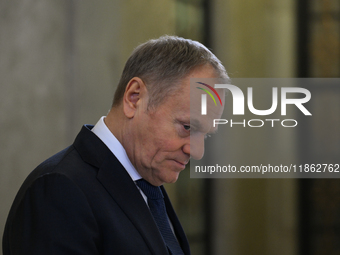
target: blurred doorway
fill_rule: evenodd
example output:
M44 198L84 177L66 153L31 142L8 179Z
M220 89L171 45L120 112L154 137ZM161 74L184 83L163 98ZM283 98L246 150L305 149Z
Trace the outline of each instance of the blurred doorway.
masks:
M298 77L340 78L340 0L300 0L298 6ZM299 181L300 197L300 254L310 255L327 254L340 254L340 203L340 179L303 179ZM303 123L305 132L300 135L300 153L301 163L339 163L340 147L340 85L326 86L312 90L313 100L312 106L316 110L322 106L328 108L327 116L309 119ZM324 125L325 120L332 120L332 125L328 126Z

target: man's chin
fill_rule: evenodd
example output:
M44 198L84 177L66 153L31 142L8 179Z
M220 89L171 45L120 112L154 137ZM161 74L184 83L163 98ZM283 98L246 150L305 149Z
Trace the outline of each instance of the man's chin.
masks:
M171 174L173 175L167 176L167 177L164 181L164 183L169 183L167 184L174 183L178 180L179 175L182 170L178 170L180 171L175 171Z
M153 184L153 185L158 186L162 185L166 183L167 184L175 183L178 179L179 175L180 172L176 172L178 171L174 172L170 175L165 176L161 176L155 180L153 181L158 184L157 185Z
M182 172L185 168L185 164L184 167L179 167L177 163L175 163L172 159L171 165L164 166L163 165L161 169L160 167L156 173L155 169L154 168L153 174L150 179L151 180L148 180L152 185L157 186L163 185L164 183L171 184L169 183L174 183L178 180L180 172Z

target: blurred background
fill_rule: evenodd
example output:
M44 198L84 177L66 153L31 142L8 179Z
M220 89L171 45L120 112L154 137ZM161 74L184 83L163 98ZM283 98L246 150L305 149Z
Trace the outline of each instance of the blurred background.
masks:
M83 124L95 124L110 108L113 94L124 64L134 47L145 41L165 34L176 35L200 41L212 50L223 62L231 78L336 77L340 77L340 0L178 0L103 0L99 1L79 0L2 0L0 4L0 126L2 131L0 135L0 229L2 233L8 212L15 195L26 176L43 160L71 144ZM340 254L340 184L339 180L255 179L190 179L189 171L183 171L177 184L166 186L190 241L193 255L227 255L272 254L278 255L313 254ZM322 163L339 160L340 150L340 86L326 86L311 94L316 97L312 104L332 109L322 118L333 121L331 126L322 125L323 119L313 119L313 125L307 125L303 133L291 133L284 136L256 137L255 142L273 144L273 153L277 152L285 162L298 159L302 162L312 157ZM237 143L248 143L250 135Z

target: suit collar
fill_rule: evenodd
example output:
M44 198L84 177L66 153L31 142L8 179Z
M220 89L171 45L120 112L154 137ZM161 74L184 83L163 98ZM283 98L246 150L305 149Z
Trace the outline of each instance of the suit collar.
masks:
M106 118L103 115L91 131L96 134L102 142L106 145L119 161L122 164L124 168L129 174L134 181L138 180L138 179L142 178L138 172L132 164L123 146L120 142L115 136L109 129L105 123L104 119Z
M76 138L73 145L80 155L85 162L97 168L99 168L105 158L109 157L111 153L109 149L106 146L91 130L93 127L93 125L84 125L79 133Z

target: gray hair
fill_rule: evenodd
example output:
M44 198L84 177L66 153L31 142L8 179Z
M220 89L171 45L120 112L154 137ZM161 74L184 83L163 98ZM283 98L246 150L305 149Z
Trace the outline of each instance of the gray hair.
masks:
M196 41L175 36L170 36L166 35L159 38L150 40L136 47L127 61L114 96L113 106L119 105L124 95L127 84L134 77L139 77L144 81L147 87L149 95L148 107L155 107L161 103L164 99L177 89L178 81L183 78L196 68L209 63L215 70L218 78L228 78L226 71L220 60L208 49L202 44Z

